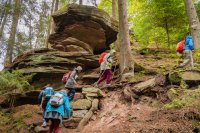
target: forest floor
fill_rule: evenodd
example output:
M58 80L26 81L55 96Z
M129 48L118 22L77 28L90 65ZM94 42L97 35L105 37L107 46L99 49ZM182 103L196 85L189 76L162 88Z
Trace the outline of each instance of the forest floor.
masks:
M168 109L163 106L170 101L168 100L164 99L158 99L154 97L146 95L142 95L138 101L134 102L128 101L124 99L123 91L124 85L122 88L118 88L114 90L102 90L106 92L106 97L100 99L100 108L80 133L194 133L195 128L199 128L199 119L194 119L193 116L197 114L199 115L198 111L191 107L176 109ZM2 132L4 128L17 128L22 133L29 133L30 131L27 127L31 128L33 127L29 127L34 124L39 126L41 123L41 112L37 105L21 105L23 106L16 107L12 113L11 117L4 114L9 114L9 112L6 108L1 114L0 117L6 121L0 123L0 129ZM163 54L163 56L157 54L145 55L138 54L135 58L135 61L146 68L162 73L174 69L175 66L177 66L178 59L174 55L170 54ZM133 84L153 78L156 75L149 75L142 72L137 72L135 78L131 80L135 81ZM78 131L75 129L68 129L61 125L61 133L68 132L72 133L76 133ZM11 124L13 125L9 127L9 122L12 121ZM23 128L22 127L25 122L26 127ZM165 93L164 96L168 96Z

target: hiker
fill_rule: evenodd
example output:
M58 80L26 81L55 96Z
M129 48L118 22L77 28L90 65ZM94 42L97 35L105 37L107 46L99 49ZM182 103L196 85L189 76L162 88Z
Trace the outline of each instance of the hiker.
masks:
M45 117L46 121L47 121L51 120L51 124L49 128L49 133L58 133L59 129L59 126L65 116L65 111L69 120L70 116L70 105L67 95L66 90L62 90L57 92L56 92L51 98L48 103L46 109Z
M76 67L72 72L71 71L69 77L66 82L65 87L65 88L69 90L68 95L70 103L74 98L75 93L74 84L78 85L78 83L76 81L77 77L78 79L78 74L82 71L82 67L80 66Z
M38 97L39 102L40 106L41 110L42 108L43 114L43 122L42 127L46 127L47 124L44 118L45 113L47 104L51 97L54 93L53 89L49 83L48 86L47 84L44 88L43 86L43 89L40 93Z
M101 68L103 71L99 79L94 85L97 87L99 87L99 85L102 81L106 79L106 87L109 87L110 85L110 83L112 75L112 69L111 71L112 67L112 62L113 64L112 57L113 55L116 51L114 49L112 50L107 54L104 56L103 61L101 64Z
M104 58L107 53L106 51L102 53L101 52L99 59L100 70L100 74L101 74L105 71L104 70L103 71L104 67L103 63L104 65L103 60Z
M185 60L181 63L180 63L178 67L182 68L188 64L190 64L190 67L193 68L194 66L192 52L193 49L194 51L194 48L192 36L187 36L184 41L182 41L179 43L178 44L176 49L179 54L183 54L182 55L184 59Z

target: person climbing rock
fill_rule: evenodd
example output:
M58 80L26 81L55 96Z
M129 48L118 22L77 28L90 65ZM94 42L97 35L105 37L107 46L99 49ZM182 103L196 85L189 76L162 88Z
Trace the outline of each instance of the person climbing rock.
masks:
M182 68L188 64L190 64L190 67L193 68L194 66L192 52L193 49L194 51L194 48L192 36L187 36L185 39L184 44L183 41L180 42L180 44L179 42L176 49L179 54L183 54L182 55L184 59L185 60L181 63L180 63L178 67ZM183 45L185 46L180 46L182 45L185 44Z
M107 54L104 56L103 61L101 64L101 67L103 68L101 68L103 71L100 77L96 83L94 85L97 87L99 87L99 84L106 79L106 87L109 87L110 85L110 83L112 75L112 69L111 71L112 67L112 63L113 63L112 57L113 55L116 51L114 49L112 50Z
M109 53L109 51L104 51L106 52L101 53L99 57L99 61L100 69L100 74L102 74L103 73L105 68L104 65L103 60L107 53Z
M50 120L51 122L49 129L49 133L58 133L59 131L59 126L65 116L65 111L67 115L67 118L70 118L70 105L69 100L67 95L66 90L62 90L57 92L51 97L51 98L47 104L45 116L45 120L48 121Z
M51 97L54 93L53 89L49 83L48 86L47 84L44 88L43 86L43 89L40 93L38 97L39 102L40 106L40 107L43 111L43 122L42 127L46 127L47 124L44 117L46 109L47 104Z
M66 82L65 87L65 88L69 90L68 95L70 103L73 99L75 94L74 84L78 85L76 81L77 77L78 79L78 74L82 71L82 67L80 66L77 67L71 72L69 77Z

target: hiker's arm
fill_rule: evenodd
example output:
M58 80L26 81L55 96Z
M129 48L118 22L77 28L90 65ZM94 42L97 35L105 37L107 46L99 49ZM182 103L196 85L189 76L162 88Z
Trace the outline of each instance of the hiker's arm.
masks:
M65 97L65 104L64 104L66 112L67 112L67 117L70 118L70 112L71 114L70 109L70 105L69 101L67 97Z
M40 105L42 101L43 91L41 91L38 97L38 101L39 105Z

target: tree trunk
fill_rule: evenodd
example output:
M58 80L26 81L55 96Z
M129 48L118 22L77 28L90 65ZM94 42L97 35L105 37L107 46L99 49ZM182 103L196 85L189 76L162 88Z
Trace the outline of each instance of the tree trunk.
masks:
M116 1L118 0L112 0L112 16L115 20L116 18L117 20L116 15L117 4ZM120 48L118 40L117 39L114 43L115 49L117 51L119 51Z
M79 0L79 5L83 5L83 0Z
M31 50L33 48L32 43L32 20L31 19L33 18L30 17L29 31L29 45Z
M50 33L52 33L53 23L51 15L53 14L55 1L56 0L52 0L51 11L49 23L47 35L46 42L46 48L48 48L48 43L49 45L48 40Z
M54 12L58 10L59 0L56 0L54 11Z
M127 11L126 0L118 0L118 4L119 20L119 30L120 46L120 71L121 73L125 73L131 71L133 72L134 70L134 66L133 59L131 51L130 42L129 33L128 24Z
M5 11L5 12L1 26L0 33L0 39L2 37L3 33L4 27L6 23L9 11L10 10L6 8ZM8 3L5 4L8 6L5 6L10 8L11 0L9 0Z
M13 55L13 50L15 42L15 38L18 22L20 13L21 5L21 0L15 0L14 11L12 20L12 24L10 32L10 35L8 40L7 51L5 59L5 66L10 64L12 63Z
M199 21L194 5L192 0L184 0L187 14L189 22L190 30L190 32L193 38L194 46L195 49L200 49L200 26Z

